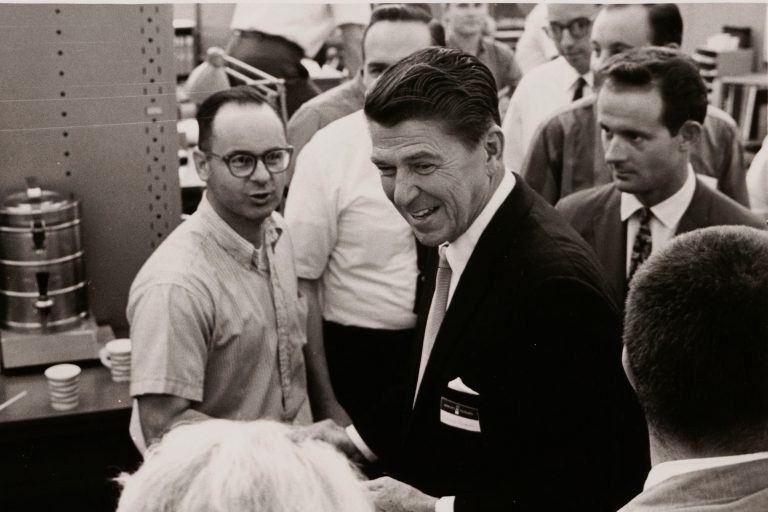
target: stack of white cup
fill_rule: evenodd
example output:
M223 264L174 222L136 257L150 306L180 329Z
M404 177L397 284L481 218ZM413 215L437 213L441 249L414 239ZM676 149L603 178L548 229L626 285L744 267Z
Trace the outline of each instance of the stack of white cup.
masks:
M47 368L44 373L47 379L51 404L54 410L64 411L76 408L79 403L79 377L82 369L79 366L72 364L59 364Z
M100 352L100 358L103 364L110 369L113 382L129 382L131 377L131 343L130 339L125 338L110 340Z

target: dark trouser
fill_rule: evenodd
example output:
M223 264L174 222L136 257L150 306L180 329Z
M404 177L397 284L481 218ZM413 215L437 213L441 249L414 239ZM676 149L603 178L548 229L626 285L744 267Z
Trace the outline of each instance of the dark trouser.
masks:
M323 331L327 361L332 385L338 400L354 421L358 418L367 414L376 407L381 397L394 385L406 378L405 373L406 362L414 342L414 329L400 330L384 330L347 326L323 320Z
M227 48L227 54L276 77L286 79L287 112L289 117L307 100L317 95L320 91L309 79L307 70L302 66L300 62L304 54L302 49L297 45L279 36L274 36L256 31L243 31L235 30Z

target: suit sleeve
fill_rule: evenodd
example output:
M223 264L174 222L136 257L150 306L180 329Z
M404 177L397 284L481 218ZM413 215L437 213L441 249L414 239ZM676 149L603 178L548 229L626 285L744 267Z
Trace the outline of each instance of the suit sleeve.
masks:
M744 151L738 132L735 127L727 125L723 130L723 139L719 150L723 152L722 161L721 178L719 181L719 190L739 203L748 208L749 208L749 196L747 191L746 178L746 168L743 155Z
M514 333L491 354L488 375L504 375L486 399L489 404L483 429L489 435L501 475L495 487L474 495L457 495L455 503L455 512L503 510L571 510L614 511L640 492L647 470L647 439L641 413L621 368L620 326L616 310L606 296L588 284L574 278L557 278L541 283L519 313L512 312ZM525 364L510 364L514 359L524 360Z
M533 138L521 168L521 174L526 183L548 202L553 205L559 200L561 192L561 180L563 164L563 154L562 149L564 142L564 134L561 125L552 119L540 126Z

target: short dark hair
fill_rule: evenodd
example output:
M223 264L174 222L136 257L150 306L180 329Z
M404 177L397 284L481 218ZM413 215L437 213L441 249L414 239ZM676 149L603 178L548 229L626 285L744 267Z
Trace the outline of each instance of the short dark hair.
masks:
M446 132L456 137L468 148L475 148L492 124L500 125L497 90L493 74L480 60L473 56L454 49L431 47L416 52L403 59L384 72L370 92L366 96L364 110L369 119L384 126L391 127L409 119L432 120L441 122Z
M229 103L267 105L274 110L282 122L282 118L278 112L274 104L270 101L254 87L249 85L241 85L235 87L217 92L208 97L200 106L196 115L199 128L198 147L204 151L209 151L212 137L212 126L216 115L222 106Z
M663 46L671 44L682 45L683 21L679 9L675 3L657 3L655 4L641 4L646 11L648 25L650 29L650 44L656 46ZM609 10L626 8L636 4L608 4L604 8Z
M696 63L689 57L677 50L661 47L640 47L623 52L608 58L597 73L605 77L603 88L611 88L615 90L630 89L658 89L663 103L661 123L675 136L686 121L691 120L703 124L707 109L707 90Z
M690 448L735 453L754 451L755 443L764 443L768 438L768 233L756 229L740 226L721 226L701 229L678 237L644 264L632 280L625 311L624 342L635 387L649 425L659 433Z
M677 5L673 3L657 3L655 4L642 4L646 9L648 23L651 30L651 44L657 46L662 46L670 44L682 45L683 23L681 14Z
M417 4L385 4L377 7L371 12L369 22L364 30L362 40L362 45L363 57L365 50L365 42L367 34L371 27L377 23L383 21L396 22L411 22L424 23L429 29L433 44L437 46L445 46L445 34L442 25L431 17L431 13Z

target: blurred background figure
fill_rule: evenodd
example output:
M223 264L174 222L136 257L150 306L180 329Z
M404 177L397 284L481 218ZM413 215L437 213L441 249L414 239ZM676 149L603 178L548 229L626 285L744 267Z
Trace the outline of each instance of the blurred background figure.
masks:
M512 97L502 124L505 140L505 165L510 171L519 172L530 142L538 126L560 108L591 94L593 90L593 74L590 69L590 59L592 51L590 40L592 21L597 12L595 4L548 4L546 30L560 54L558 58L538 66L524 76Z
M768 136L763 142L761 148L755 156L747 173L746 180L749 197L749 201L752 211L761 218L768 219Z
M514 53L508 45L496 41L491 37L487 37L493 29L487 3L446 3L444 14L444 26L446 30L446 46L458 49L475 56L487 66L493 72L500 98L509 98L519 82L522 75L515 58ZM508 101L503 102L507 105Z
M625 319L623 364L644 411L649 430L652 465L643 492L623 508L620 512L689 511L707 510L753 512L768 510L768 387L765 382L768 371L768 326L765 313L768 306L768 240L766 233L748 227L712 227L680 236L647 262L633 281L628 298Z
M547 4L543 3L537 3L525 18L524 28L523 33L517 43L516 48L516 56L517 62L523 74L527 73L537 66L556 58L559 54L555 45L551 38L546 34L545 27L547 23Z
M355 471L347 460L332 446L316 440L294 440L289 426L269 421L241 422L226 420L211 420L180 426L169 433L148 451L144 463L133 475L123 474L117 479L124 488L118 506L118 512L233 512L364 512L373 511Z
M256 3L241 3L236 5L233 15L231 27L233 32L226 51L230 56L243 61L267 73L286 80L287 106L289 117L305 101L317 95L321 91L310 81L308 71L301 63L302 57L314 58L320 51L324 42L337 27L341 30L344 60L350 76L354 76L362 63L361 46L363 28L368 22L370 9L367 3L289 5Z

